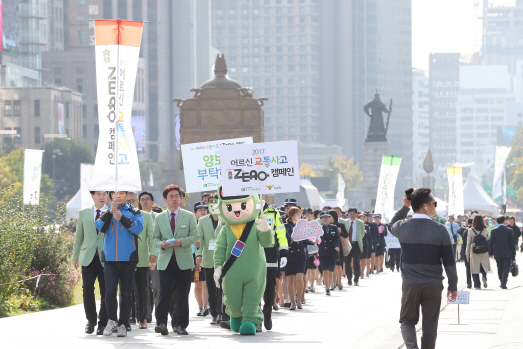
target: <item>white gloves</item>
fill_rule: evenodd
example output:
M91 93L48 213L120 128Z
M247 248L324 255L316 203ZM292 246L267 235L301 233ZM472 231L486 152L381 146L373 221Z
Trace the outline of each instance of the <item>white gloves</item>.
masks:
M287 258L285 257L281 257L280 262L280 268L284 268L286 266L287 262Z
M220 280L222 273L222 267L220 266L215 269L214 278L215 283L217 288L219 289L220 288L220 284L219 280Z
M260 219L256 219L255 222L256 223L258 224L257 229L262 232L266 232L270 230L270 228L267 221L266 216L263 212Z

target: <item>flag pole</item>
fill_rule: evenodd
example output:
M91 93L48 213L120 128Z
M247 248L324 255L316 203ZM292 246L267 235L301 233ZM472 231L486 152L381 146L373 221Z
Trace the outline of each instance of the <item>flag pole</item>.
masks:
M115 198L117 201L118 189L118 154L119 142L118 138L119 132L119 122L120 118L119 105L119 100L118 95L119 85L119 53L120 45L119 47L120 31L119 19L117 22L118 32L117 56L117 65L116 63L117 70L116 72L117 74L116 78L117 82L116 86L117 90L117 96L115 110L116 108L115 129L115 150L114 148L115 154Z

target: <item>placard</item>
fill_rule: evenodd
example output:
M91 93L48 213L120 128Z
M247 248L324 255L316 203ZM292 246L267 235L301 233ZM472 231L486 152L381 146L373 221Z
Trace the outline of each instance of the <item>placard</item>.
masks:
M188 144L181 145L183 163L186 187L187 193L216 190L221 183L221 168L220 147L233 145L250 144L254 143L252 137L243 137L245 138L229 139L205 142Z
M222 185L223 191L226 196L257 194L270 194L300 192L300 181L298 160L297 141L283 141L229 146L220 148L220 152L222 164Z
M401 246L398 239L394 236L392 234L388 228L386 228L387 230L387 235L385 236L384 237L387 249L392 248L401 248Z
M316 241L318 241L320 236L322 236L324 232L321 226L317 220L313 220L309 222L305 219L299 219L296 224L291 235L295 242L296 241L310 240L312 237Z
M23 204L28 205L37 205L39 204L42 167L42 160L43 150L25 149L24 154L24 162L23 185Z
M456 300L451 302L447 296L447 304L469 304L470 298L470 291L458 291L457 294Z

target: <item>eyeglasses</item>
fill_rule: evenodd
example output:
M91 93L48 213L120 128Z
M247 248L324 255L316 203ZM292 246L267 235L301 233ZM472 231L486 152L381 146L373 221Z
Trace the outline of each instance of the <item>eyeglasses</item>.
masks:
M143 197L139 200L142 201L147 202L148 201L152 201L152 199L148 197Z

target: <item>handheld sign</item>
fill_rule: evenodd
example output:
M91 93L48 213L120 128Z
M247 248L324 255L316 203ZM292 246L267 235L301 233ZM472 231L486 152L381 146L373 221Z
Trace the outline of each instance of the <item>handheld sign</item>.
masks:
M456 300L454 301L450 301L447 297L447 304L469 304L470 296L470 291L459 291L458 290Z
M225 195L230 196L257 194L270 194L300 192L300 182L297 145L297 141L260 143L228 146L219 148L222 163L221 172L222 187Z
M309 222L305 219L300 219L296 224L291 235L294 241L299 241L308 240L312 238L316 241L319 241L319 237L323 235L323 230L318 221L314 220Z

